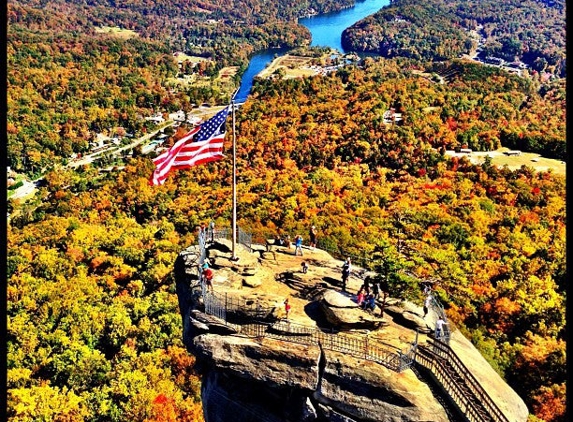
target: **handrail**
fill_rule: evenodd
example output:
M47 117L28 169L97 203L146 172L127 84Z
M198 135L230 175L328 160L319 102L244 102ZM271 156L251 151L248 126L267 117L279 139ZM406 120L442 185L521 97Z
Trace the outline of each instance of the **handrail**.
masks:
M495 403L469 369L465 365L448 345L440 341L432 340L427 341L432 347L431 351L432 355L447 361L457 375L463 379L464 383L470 390L473 395L478 399L480 404L486 409L493 421L506 422L510 422L507 418ZM434 364L441 364L438 359L433 359ZM479 422L484 419L475 419Z
M479 411L474 404L456 381L441 359L436 359L431 353L426 355L422 346L419 350L423 352L416 355L416 360L431 371L437 381L441 384L448 395L458 408L470 422L485 422L487 419ZM421 359L424 363L420 362Z
M320 328L297 323L286 320L267 322L260 318L270 314L273 308L256 306L254 302L250 304L233 297L209 291L202 285L202 292L204 300L205 313L215 316L224 321L226 325L247 335L258 337L267 337L300 344L313 345L320 345L325 349L345 353L379 363L397 372L401 372L410 367L413 362L414 347L409 353L404 354L399 350L390 350L370 341L367 334L362 336L342 333L329 333ZM232 323L230 314L243 311L245 320L243 324Z
M211 243L218 239L223 239L230 240L232 237L232 229L228 228L215 228L210 226L199 232L199 238L198 240L200 244L202 238L204 243L204 244ZM252 235L249 233L244 231L238 226L237 231L238 236L237 236L239 244L242 244L252 252Z

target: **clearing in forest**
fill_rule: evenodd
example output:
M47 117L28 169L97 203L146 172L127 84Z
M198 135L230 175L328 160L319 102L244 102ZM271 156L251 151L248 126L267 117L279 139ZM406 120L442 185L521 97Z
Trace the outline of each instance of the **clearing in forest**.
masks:
M316 70L309 68L314 59L313 57L297 56L286 54L286 55L275 58L270 65L263 70L258 75L259 77L264 78L268 77L274 73L279 69L284 69L285 73L283 78L294 78L308 76L312 76L318 73Z
M225 80L232 79L237 73L240 67L236 66L228 66L230 67L225 67L220 70L219 72L219 76L218 76L220 80Z
M490 156L492 165L500 167L507 165L509 169L514 170L521 168L524 165L532 168L536 171L546 171L551 169L554 174L565 175L566 171L566 166L565 161L543 157L539 153L523 152L517 156L510 156L506 154L510 148L503 147L495 151L481 152L473 151L469 154L461 153L457 153L453 151L447 151L446 154L450 156L467 157L473 164L482 164L485 160L485 156Z
M105 33L113 35L119 38L127 39L139 36L136 31L126 29L122 29L119 27L113 27L104 26L100 27L95 27L95 31L99 33Z

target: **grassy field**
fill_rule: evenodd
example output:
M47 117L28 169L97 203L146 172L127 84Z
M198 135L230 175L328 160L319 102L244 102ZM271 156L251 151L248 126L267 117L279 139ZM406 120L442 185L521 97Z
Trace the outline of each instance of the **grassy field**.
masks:
M551 169L554 174L566 175L566 163L560 160L547 158L543 157L536 153L523 152L518 156L509 156L504 153L510 150L507 148L502 148L495 151L483 152L472 152L471 154L448 152L448 155L460 157L465 156L473 163L480 164L484 162L485 157L489 155L492 159L492 164L501 167L506 165L512 170L521 168L523 165L534 168L537 171L546 171Z
M117 36L118 38L122 38L127 39L139 36L136 32L132 30L122 29L118 27L110 27L105 26L101 27L95 28L96 32L103 33L108 33Z
M208 60L204 58L199 56L191 56L186 54L182 52L178 52L176 56L178 60L179 61L183 62L185 61L189 61L194 63L198 63L206 60Z
M317 73L315 70L307 68L311 64L314 59L312 57L294 56L288 54L274 59L270 65L258 74L259 77L264 78L268 77L274 73L279 69L284 69L285 73L284 78L294 78L308 76L312 76Z

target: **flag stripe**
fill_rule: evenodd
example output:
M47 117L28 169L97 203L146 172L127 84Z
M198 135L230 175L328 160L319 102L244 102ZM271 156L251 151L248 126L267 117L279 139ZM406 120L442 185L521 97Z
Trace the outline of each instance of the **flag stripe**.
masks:
M175 156L180 150L184 147L187 142L192 141L194 134L199 130L198 126L183 136L184 137L177 141L171 148L160 155L153 160L155 164L160 164L164 162L171 157Z
M179 167L189 163L189 164L193 165L197 157L200 157L206 154L221 154L223 147L223 138L215 138L212 142L210 141L196 142L181 146L177 151L176 154L171 156L168 161L164 162L157 167L156 172L159 175L165 175L173 168Z
M151 178L150 183L154 185L162 185L172 169L186 169L198 165L218 160L224 157L222 153L225 133L221 131L231 106L228 106L206 122L188 132L167 151L156 157L153 161L156 166Z

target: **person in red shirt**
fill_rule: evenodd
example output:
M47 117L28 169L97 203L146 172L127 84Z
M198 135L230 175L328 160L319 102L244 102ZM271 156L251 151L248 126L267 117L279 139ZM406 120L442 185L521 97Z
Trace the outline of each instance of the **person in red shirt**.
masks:
M286 315L286 319L288 319L291 306L289 302L289 301L288 297L284 302Z
M212 269L211 268L207 268L203 270L203 278L207 287L207 289L213 291L212 279L213 279L214 274Z

